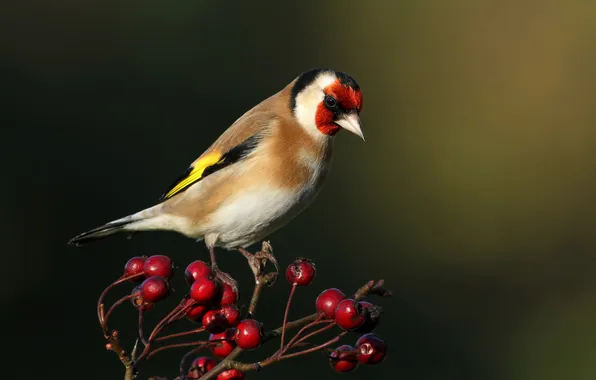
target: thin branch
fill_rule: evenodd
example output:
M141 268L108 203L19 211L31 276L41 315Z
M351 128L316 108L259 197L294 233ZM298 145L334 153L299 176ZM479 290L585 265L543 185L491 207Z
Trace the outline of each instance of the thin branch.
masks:
M104 322L107 329L107 323L111 315L116 308L125 302L130 300L137 296L134 295L128 295L124 297L115 302L105 315L104 320Z
M347 331L342 331L339 335L325 343L306 350L301 351L281 356L277 359L280 360L287 359L307 354L317 351L321 350L329 346L338 342L341 338L342 337L347 334Z
M195 342L190 342L174 344L169 345L160 347L152 351L148 354L147 359L151 358L152 357L159 352L169 349L176 348L184 347L201 345L201 349L204 346L208 345L210 343L207 341L199 341Z
M285 347L292 347L296 342L302 335L302 334L310 328L317 325L327 323L331 323L334 321L332 320L324 320L322 315L319 315L314 321L306 325L299 330L295 335L288 343ZM282 352L282 350L278 350L274 355L280 355Z
M142 305L140 306L139 307L138 327L138 331L139 337L141 341L145 346L148 344L144 337L143 328L143 305Z
M205 327L201 327L196 329L188 331L185 331L178 333L171 334L156 338L155 341L161 341L173 338L190 335L192 334L204 332L205 331Z
M334 327L336 323L329 323L329 324L323 327L313 331L303 337L298 339L290 344L289 344L281 351L280 356L282 356L290 349L302 343L305 343L307 339L312 338L312 337L330 329Z
M280 342L280 346L279 350L282 354L284 350L284 342L286 327L287 322L292 299L294 294L297 287L297 285L295 282L292 286L287 302L285 310L284 317L282 325L282 330Z
M131 276L122 277L114 282L104 289L98 300L97 307L97 312L99 321L101 326L104 330L105 335L108 336L107 328L104 316L104 311L105 307L103 302L108 292L116 286L124 282L138 278L144 275L143 273L139 273Z
M107 349L116 353L122 363L125 367L125 380L131 380L135 379L136 375L134 368L134 362L132 358L121 346L118 339L119 335L115 329L107 338L109 342L106 346Z
M190 306L193 304L191 303L188 305L187 304L188 299L185 297L174 309L163 318L158 323L154 328L148 339L144 349L137 359L135 361L135 365L147 357L151 348L151 345L156 338L159 333L171 322L172 318L176 316L180 311L185 311L187 306Z

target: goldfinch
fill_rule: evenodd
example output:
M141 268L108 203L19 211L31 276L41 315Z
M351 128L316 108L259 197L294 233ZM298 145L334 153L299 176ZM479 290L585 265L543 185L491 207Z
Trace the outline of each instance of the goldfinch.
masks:
M74 237L68 244L80 245L118 233L157 230L175 231L198 241L204 240L209 251L213 268L220 278L229 283L234 280L218 269L214 254L215 247L239 251L246 255L245 248L262 240L297 216L313 199L319 191L328 172L332 151L333 136L342 128L364 139L359 116L364 101L357 82L349 75L329 69L314 69L301 74L279 92L263 101L236 120L162 195L157 205L113 221Z

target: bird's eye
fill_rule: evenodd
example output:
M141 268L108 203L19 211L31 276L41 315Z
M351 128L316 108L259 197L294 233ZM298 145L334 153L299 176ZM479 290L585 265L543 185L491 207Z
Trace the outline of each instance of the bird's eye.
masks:
M327 95L326 95L324 99L325 106L331 109L335 108L337 105L337 101L333 96Z

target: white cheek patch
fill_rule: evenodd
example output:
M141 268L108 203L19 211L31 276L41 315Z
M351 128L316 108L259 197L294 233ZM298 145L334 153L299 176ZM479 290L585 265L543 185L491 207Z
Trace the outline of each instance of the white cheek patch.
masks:
M318 106L323 100L325 95L323 89L336 81L337 79L334 74L326 72L318 76L313 82L297 95L295 113L298 122L312 135L319 138L324 136L316 127L315 117Z

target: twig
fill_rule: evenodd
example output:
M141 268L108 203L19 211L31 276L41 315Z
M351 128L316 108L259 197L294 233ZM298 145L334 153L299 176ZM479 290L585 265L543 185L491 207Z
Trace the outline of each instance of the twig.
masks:
M339 341L343 336L347 334L347 331L342 331L339 335L325 343L306 350L301 351L293 353L279 357L276 361L287 359L311 353L317 351L321 350Z
M255 313L256 309L260 296L261 293L265 285L263 281L257 280L257 281L253 290L253 294L251 298L251 300L249 304L248 315L249 317L253 317Z
M151 348L151 345L156 338L159 333L170 323L172 318L176 316L180 311L185 311L186 307L192 305L192 303L187 306L188 299L185 297L174 309L163 318L158 323L154 328L148 339L144 349L139 357L135 361L135 366L148 355Z
M110 316L117 307L127 301L130 300L136 296L134 295L128 295L120 299L113 304L105 315L104 319L104 323L107 329L107 323L109 319Z
M171 334L156 338L155 341L161 341L173 338L189 335L197 333L204 332L205 331L205 327L201 327L193 330L177 333Z
M319 315L317 319L301 328L295 335L288 343L287 346L289 347L293 345L301 336L305 331L314 326L316 326L320 324L324 324L333 323L333 320L323 319L323 315Z
M282 330L280 342L280 349L279 347L280 354L283 353L284 349L284 341L287 321L291 304L292 299L294 294L297 287L297 285L295 282L292 286L287 302L285 310L283 322L282 326Z
M297 356L309 354L316 351L319 351L336 343L345 335L349 332L343 330L339 335L327 342L312 348L307 349L303 351L296 352L286 355L281 356L275 360L270 363L273 363L285 359L295 358Z
M125 367L125 380L131 380L135 379L136 375L134 368L134 362L132 358L121 346L118 337L118 333L115 329L107 338L109 342L106 346L107 349L112 351L116 353L122 363Z
M159 352L169 349L174 348L186 347L191 346L201 345L201 348L210 343L207 341L198 341L196 342L190 342L174 344L169 345L160 347L154 350L148 354L147 359L151 358L152 357Z
M138 331L139 337L141 341L145 346L148 344L144 337L143 330L143 305L142 305L140 306L139 307L138 327Z
M281 351L280 356L283 356L283 354L293 347L299 345L297 344L305 343L307 339L312 338L312 337L330 329L334 327L336 325L333 323L329 323L328 325L313 331L303 337L298 339L290 344L289 344Z
M265 286L272 284L275 280L278 273L272 272L259 276L256 282L251 299L248 312L249 317L253 317L255 313L258 302L260 298L261 293Z
M104 330L105 334L107 338L107 328L105 320L104 311L105 307L103 302L108 292L116 286L124 282L138 278L144 275L143 273L139 273L131 276L122 277L114 282L104 289L98 300L97 307L97 312L99 321L101 326Z

